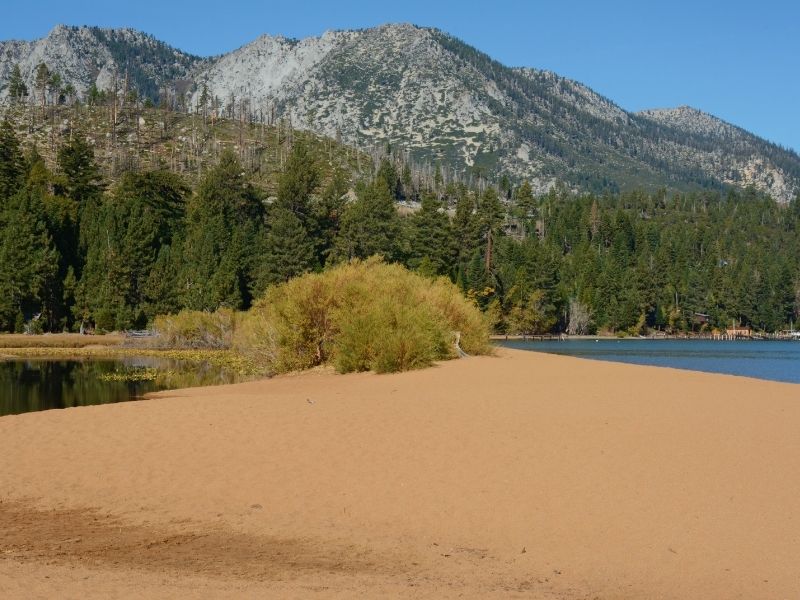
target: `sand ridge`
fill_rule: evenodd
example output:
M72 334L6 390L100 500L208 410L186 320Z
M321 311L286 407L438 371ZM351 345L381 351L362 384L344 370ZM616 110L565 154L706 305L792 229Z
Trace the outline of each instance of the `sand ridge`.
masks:
M0 418L0 527L16 532L0 540L0 589L17 598L38 590L47 598L46 575L81 597L191 596L354 597L731 598L800 598L800 435L800 386L739 378L501 350L498 356L451 361L423 371L392 375L315 373L222 387L163 392L146 401ZM108 518L118 529L92 525Z

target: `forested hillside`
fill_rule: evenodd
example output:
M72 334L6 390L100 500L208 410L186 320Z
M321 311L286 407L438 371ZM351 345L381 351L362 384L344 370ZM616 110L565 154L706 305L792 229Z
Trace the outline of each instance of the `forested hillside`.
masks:
M158 158L120 163L98 160L103 147L86 141L89 125L47 132L54 158L47 162L29 134L30 118L3 121L0 135L0 330L59 330L144 328L156 315L188 308L211 311L221 306L245 309L272 284L337 263L378 254L427 275L450 277L486 311L496 330L508 333L562 331L581 333L603 330L636 334L649 330L684 331L724 327L734 320L761 330L781 330L797 317L800 303L800 200L782 206L752 190L685 194L636 192L602 196L572 194L559 188L536 197L528 184L475 187L418 174L389 148L375 165L332 142L285 131L280 157L266 178L259 162L233 139L197 164ZM415 200L419 209L401 215L398 200ZM179 143L179 129L161 140L165 147ZM220 122L213 126L237 131L237 122ZM154 110L149 119L166 118Z
M295 139L303 139L320 159L319 165L326 177L336 168L357 172L371 164L371 158L331 139L292 129L286 122L279 120L270 123L250 120L239 114L234 118L216 118L209 114L193 114L155 107L150 104L102 95L91 105L76 103L71 106L47 104L43 108L17 104L0 109L0 116L9 119L23 148L36 147L49 170L57 170L57 156L60 148L75 135L81 135L91 147L99 170L106 183L114 184L124 172L166 169L178 174L194 187L208 169L215 165L225 149L233 149L253 182L268 196L275 195L278 175L282 171Z

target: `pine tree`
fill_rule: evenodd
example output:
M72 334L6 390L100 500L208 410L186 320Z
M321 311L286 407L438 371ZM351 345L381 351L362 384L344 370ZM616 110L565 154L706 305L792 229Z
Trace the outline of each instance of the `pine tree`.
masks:
M424 261L433 274L443 275L451 271L454 259L453 250L453 238L449 219L441 203L436 200L434 196L427 194L423 196L420 210L410 218L410 255L408 263L411 268L418 269Z
M478 217L475 213L476 205L473 195L469 191L462 189L458 193L452 225L452 230L454 234L454 249L460 269L464 270L481 244L481 235L479 229Z
M263 252L258 269L258 279L257 288L259 292L264 290L268 285L284 282L313 268L315 260L314 245L301 221L292 211L282 207L277 207L270 216L269 223L269 230L265 237Z
M142 309L147 316L151 318L157 315L161 315L177 313L182 307L180 292L177 286L178 278L178 263L173 246L163 245L158 250L158 254L142 287Z
M50 305L54 300L53 288L57 278L58 256L47 228L41 199L24 189L18 193L0 213L0 329L11 331L15 330L20 314L27 320L37 314L45 314L46 320L54 308Z
M18 139L12 125L8 119L4 119L0 125L0 211L10 198L18 192L22 186L25 169L25 163Z
M479 229L485 242L484 260L486 272L489 273L493 270L494 261L493 250L497 240L501 232L501 227L505 214L503 206L495 189L490 187L484 193L478 206L478 217Z
M55 193L70 199L81 206L99 197L104 188L98 166L95 160L94 151L83 136L75 134L69 143L60 148L56 158L60 171L60 176L54 186Z
M115 272L119 279L113 286L126 292L113 302L116 326L144 326L145 322L156 315L151 309L146 295L148 283L154 284L150 276L158 259L165 260L162 251L170 248L175 237L182 233L186 196L189 190L178 175L163 171L140 173L127 173L114 191L112 197L104 203L104 210L113 221L114 243L110 242L112 227L106 226L106 239L104 244L101 234L100 246L111 255L100 254L109 265L114 265L118 254L124 264L119 265ZM168 297L175 294L169 289L175 286L175 277L161 284L161 289ZM173 264L161 264L161 268L166 271L175 268Z
M62 100L63 89L62 86L63 81L60 74L56 72L51 72L47 83L47 87L53 99L52 104L60 104Z
M204 81L201 87L201 92L200 97L198 101L198 107L204 119L204 123L207 116L208 108L210 97L209 90L206 82Z
M20 70L19 64L17 63L12 68L8 84L9 96L13 103L21 103L28 95L28 89L25 83Z
M386 158L382 159L376 175L374 185L384 187L389 196L393 200L398 200L401 196L400 179L393 163Z
M499 188L506 200L510 200L512 193L512 185L508 175L504 173L501 177L499 183Z
M126 216L123 210L117 211L114 202L109 199L105 199L92 208L91 212L84 213L87 217L83 227L83 234L85 250L77 294L82 300L79 313L74 316L83 322L87 321L95 324L98 329L111 330L130 326L127 318L132 298L132 275L133 267L124 249L125 238Z
M179 271L179 282L184 306L199 310L213 310L223 304L232 308L247 308L250 303L257 260L258 240L264 225L264 208L259 195L246 177L238 160L232 152L227 151L220 157L220 163L207 173L187 207L186 234L182 245L183 249Z
M357 199L347 206L342 217L340 230L335 243L335 257L340 260L349 260L355 258L365 258L375 255L382 255L388 260L395 260L399 254L398 241L399 225L397 212L390 191L383 180L376 180L373 184L361 187L357 193Z
M45 63L38 63L35 74L35 85L39 95L39 100L43 112L46 105L47 96L46 94L50 80L51 74L48 67Z
M303 139L298 139L293 146L287 160L283 171L279 177L277 195L278 205L294 213L301 221L304 226L309 227L310 211L312 196L316 191L320 182L320 172L310 146Z
M515 198L515 212L517 217L522 221L527 236L535 235L536 205L531 186L526 179L516 191Z
M406 200L412 200L416 199L417 191L414 187L410 165L405 164L403 170L401 179L403 196Z
M65 199L64 214L75 215L68 221L62 222L65 227L63 232L77 241L76 251L64 255L68 266L72 266L76 274L80 276L85 260L85 253L90 240L100 234L96 228L101 217L99 213L102 194L105 188L92 148L81 135L75 135L71 141L60 149L57 155L58 172L53 183L53 190L56 196Z
M347 204L347 195L349 184L348 180L343 170L337 169L320 196L314 198L311 208L311 212L314 229L308 233L313 240L315 248L316 262L319 266L325 267L334 248L335 240L339 232L341 220Z

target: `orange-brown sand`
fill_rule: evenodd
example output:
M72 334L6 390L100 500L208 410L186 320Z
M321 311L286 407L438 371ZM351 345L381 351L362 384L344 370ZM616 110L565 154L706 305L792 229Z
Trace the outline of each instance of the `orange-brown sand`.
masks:
M454 360L427 370L394 375L313 373L225 387L164 392L147 401L0 417L0 598L355 598L597 598L800 599L800 386L738 378L501 350L497 357Z

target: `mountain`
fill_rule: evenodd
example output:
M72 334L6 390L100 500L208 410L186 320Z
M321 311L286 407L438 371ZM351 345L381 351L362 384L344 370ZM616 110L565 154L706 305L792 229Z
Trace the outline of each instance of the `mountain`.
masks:
M615 191L637 187L683 190L751 185L785 203L800 192L800 158L797 153L780 147L714 117L687 107L631 113L581 84L544 70L506 67L480 51L439 30L402 24L352 31L337 31L301 40L266 35L234 51L211 59L192 57L133 30L57 27L45 38L36 42L7 42L0 44L0 85L5 87L13 62L20 62L31 86L34 67L43 60L83 93L94 80L100 88L108 87L114 71L133 74L131 85L154 100L165 85L195 108L205 99L209 109L241 114L242 107L259 118L284 118L297 127L336 137L361 147L388 144L420 161L437 164L462 177L508 175L516 179L529 179L537 192L544 192L560 181L577 190Z
M796 153L767 142L743 129L730 124L718 118L688 106L675 108L640 111L639 117L668 128L693 141L690 153L674 140L666 140L662 148L671 150L674 160L694 161L704 173L712 173L725 184L740 186L753 186L783 201L791 200L800 190L797 178L798 157Z
M144 97L156 98L163 87L181 90L192 84L192 73L208 61L179 51L145 33L130 29L104 29L96 27L74 27L58 25L44 38L34 41L0 41L0 99L8 99L7 84L14 65L18 64L30 94L36 94L35 75L38 64L43 63L61 76L64 84L72 84L80 97L85 96L94 83L100 91L113 89L115 75L121 90L127 73L129 87L136 90Z

